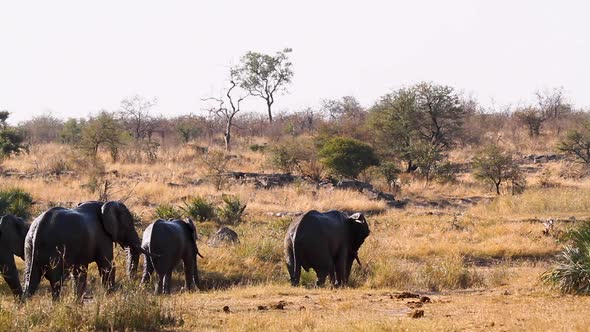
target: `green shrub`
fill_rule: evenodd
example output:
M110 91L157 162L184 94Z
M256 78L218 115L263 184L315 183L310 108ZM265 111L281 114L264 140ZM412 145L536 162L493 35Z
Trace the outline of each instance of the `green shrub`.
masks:
M218 215L219 219L222 223L231 224L238 224L240 221L246 207L246 204L242 204L238 196L230 195L223 194L222 197L223 202L223 206L218 209Z
M267 146L258 144L254 144L249 146L250 150L254 152L264 152Z
M558 257L556 265L544 273L541 278L544 282L553 286L564 293L578 294L582 294L586 295L590 294L590 224L586 223L570 231L566 237L569 240L569 244L565 245Z
M212 203L208 201L205 197L198 196L184 202L184 207L179 208L184 211L186 215L196 221L204 221L212 219L215 217L215 209Z
M31 214L31 207L33 204L33 200L31 195L23 190L18 188L9 188L11 189L0 190L0 215L11 214L18 216L24 219L30 218Z
M321 158L321 162L334 173L341 176L353 178L357 178L358 174L370 166L378 165L379 161L370 145L354 139L345 137L334 137L325 143L319 152Z
M177 219L182 218L182 214L180 210L174 206L169 204L161 204L156 207L155 211L155 215L157 218L166 219L164 220L171 219Z

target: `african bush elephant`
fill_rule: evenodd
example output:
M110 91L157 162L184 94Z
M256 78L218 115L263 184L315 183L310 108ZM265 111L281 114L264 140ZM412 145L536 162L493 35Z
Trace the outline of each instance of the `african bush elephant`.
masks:
M360 263L358 256L358 250L370 232L366 219L361 213L356 213L351 216L339 211L331 211L323 213L312 210L295 220L289 227L284 242L284 246L288 269L292 285L296 287L299 283L302 266L307 271L311 268L315 270L317 277L317 285L322 287L328 275L333 285L342 286L347 284L350 275L352 264L355 259Z
M156 254L159 256L145 257L142 283L147 284L154 270L157 272L159 278L156 293L170 294L172 272L175 266L182 260L183 261L185 276L185 288L191 290L199 284L197 264L197 255L201 256L198 250L196 242L197 238L195 225L191 219L187 218L186 221L176 219L164 220L160 219L149 225L145 230L143 234L142 249L147 252Z
M128 272L132 277L137 270L139 255L142 251L139 237L134 227L132 215L124 204L115 201L105 202L90 201L79 204L76 208L70 209L59 207L52 208L43 213L32 222L25 240L25 274L23 298L32 296L36 291L42 276L49 280L54 300L59 297L63 280L72 271L77 297L82 296L86 288L87 267L89 263L96 262L104 286L110 289L114 289L115 279L115 268L113 264L113 241L127 249L127 266Z
M28 226L23 219L12 215L5 215L0 218L0 272L14 295L14 296L18 297L22 295L22 288L20 282L18 271L15 264L14 255L18 256L24 260L24 241L28 230Z

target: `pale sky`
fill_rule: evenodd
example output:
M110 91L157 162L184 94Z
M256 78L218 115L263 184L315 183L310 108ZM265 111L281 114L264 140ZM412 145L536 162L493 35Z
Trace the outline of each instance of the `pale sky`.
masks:
M121 99L136 94L160 100L153 112L168 115L202 112L205 105L199 99L219 93L231 64L237 63L241 55L250 50L272 53L290 46L295 75L289 94L277 99L275 110L296 111L308 106L317 107L322 99L353 95L365 106L369 106L380 96L396 88L425 80L450 85L467 94L473 94L483 105L518 103L532 98L534 90L562 86L575 106L590 106L590 6L587 1L333 1L172 1L109 1L18 1L0 0L0 108L12 112L13 123L47 112L62 118L85 116L100 109L117 110ZM254 99L248 105L249 111L264 111L264 102Z

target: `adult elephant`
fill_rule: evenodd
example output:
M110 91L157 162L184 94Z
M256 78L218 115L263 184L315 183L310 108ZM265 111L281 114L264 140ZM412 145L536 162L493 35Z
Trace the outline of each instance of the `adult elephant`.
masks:
M5 215L0 218L0 271L5 281L10 288L14 296L18 297L22 295L22 288L20 283L19 274L15 263L14 254L24 260L24 241L28 230L28 226L23 219L12 215Z
M92 201L81 203L74 209L68 209L60 207L51 208L42 214L33 221L25 239L25 259L26 263L24 287L24 297L29 297L34 294L43 275L50 282L53 298L57 299L60 293L63 279L71 272L74 278L75 287L77 296L81 297L86 289L87 268L89 263L93 262L97 264L103 285L109 289L113 289L115 282L115 268L113 264L113 242L127 249L127 263L128 273L133 276L136 272L140 253L143 252L139 237L134 227L132 215L124 204L115 201L101 202Z
M198 286L199 282L197 263L197 255L201 256L196 243L197 237L195 225L191 219L187 217L187 220L174 219L166 220L158 219L147 227L143 233L142 248L147 252L157 253L158 257L153 257L145 256L142 283L147 285L154 270L157 272L159 278L156 293L170 294L171 286L172 272L175 266L182 260L185 274L185 288L189 291Z
M358 257L358 250L370 232L366 219L361 213L356 213L351 216L339 211L331 211L323 213L313 210L306 213L297 219L289 226L284 243L286 259L292 285L296 287L299 283L302 266L307 271L311 268L317 273L317 285L322 286L329 275L332 284L339 287L347 284L350 275L352 264L355 258L360 265Z

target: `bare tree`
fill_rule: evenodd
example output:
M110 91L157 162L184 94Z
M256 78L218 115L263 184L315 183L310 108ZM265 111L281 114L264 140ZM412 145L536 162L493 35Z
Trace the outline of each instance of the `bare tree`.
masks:
M122 115L129 124L130 130L136 140L143 139L148 133L152 117L150 111L157 103L157 99L147 99L139 95L136 95L130 98L127 98L121 101Z
M540 110L544 113L545 118L558 118L571 110L571 105L567 101L565 96L563 87L547 90L539 90L535 92Z
M232 79L230 81L230 86L226 92L225 97L218 98L210 97L201 100L206 101L212 101L216 102L216 105L209 108L208 110L211 114L225 122L224 140L225 144L225 149L230 152L231 148L231 130L233 125L233 121L236 115L241 111L240 104L249 94L240 94L236 92L239 90L234 90L237 86L236 82ZM229 107L225 105L227 100Z

